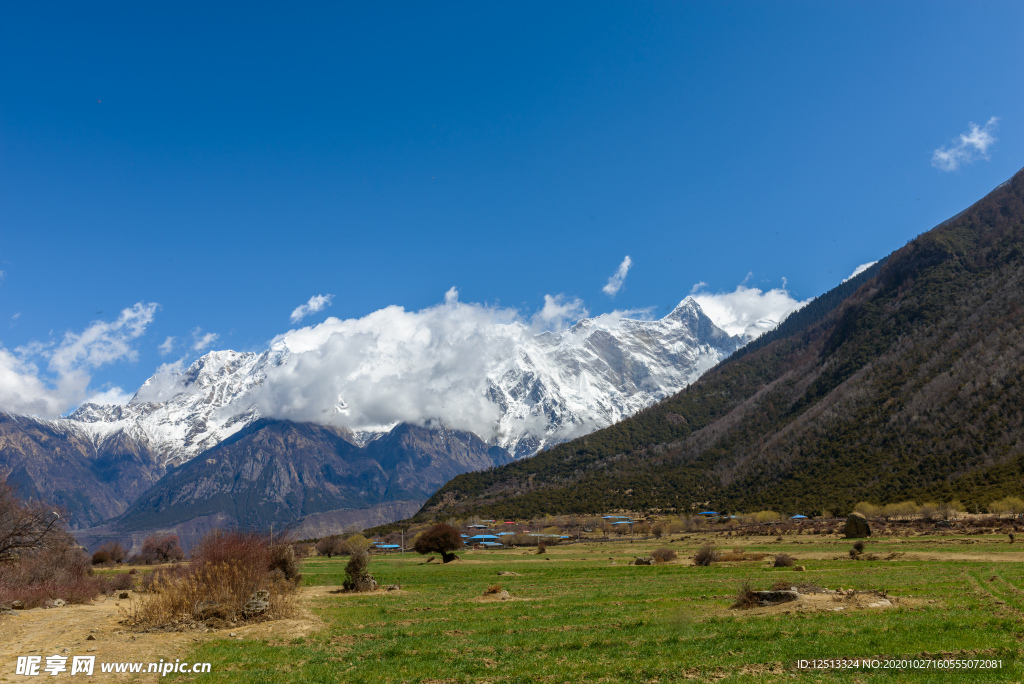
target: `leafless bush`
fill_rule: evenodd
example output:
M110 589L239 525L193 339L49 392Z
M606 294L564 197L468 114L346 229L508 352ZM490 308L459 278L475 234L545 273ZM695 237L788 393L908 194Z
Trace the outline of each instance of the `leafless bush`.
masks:
M655 562L660 564L669 562L678 558L678 555L676 551L670 548L662 547L651 552L651 556L654 558Z
M863 541L859 541L853 544L853 548L858 554L863 552L865 548L865 544Z
M0 482L0 562L14 560L25 550L44 548L49 537L63 532L63 525L59 513L47 504L39 502L26 502L21 500L13 487L3 478Z
M498 584L494 584L486 588L484 592L483 591L484 595L499 594L502 590L502 585Z
M696 566L709 566L718 560L718 553L712 543L706 542L696 552L693 559Z
M115 540L109 540L103 544L97 549L96 553L105 554L108 559L106 562L114 564L123 562L126 556L126 551L122 544ZM93 559L93 565L97 564L94 552Z
M547 543L543 541L538 542L536 554L541 555L547 553Z
M6 604L19 599L29 608L45 605L50 600L61 599L68 603L84 603L90 601L102 591L101 583L92 573L89 557L66 531L58 528L47 532L44 546L37 548L22 548L5 562L0 564L0 604Z
M795 564L795 559L787 553L781 553L776 555L774 562L773 567L793 567Z
M127 622L137 627L155 627L225 622L254 621L287 616L291 613L295 600L296 576L288 577L282 566L295 561L287 543L272 544L268 536L256 533L214 531L205 537L193 552L192 563L154 572L142 585L151 592L137 607Z

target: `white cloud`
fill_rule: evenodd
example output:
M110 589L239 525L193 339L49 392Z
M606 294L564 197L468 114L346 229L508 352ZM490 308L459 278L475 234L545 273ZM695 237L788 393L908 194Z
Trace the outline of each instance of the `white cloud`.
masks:
M114 322L99 321L92 323L82 333L67 332L59 342L31 342L15 349L13 353L0 346L0 410L14 413L55 417L84 400L89 394L88 388L95 368L122 360L134 360L138 355L131 343L142 335L155 316L157 304L140 302L122 312ZM37 361L47 361L47 373L41 372Z
M763 291L759 288L740 285L732 292L710 293L702 290L707 284L702 282L694 286L691 295L715 324L730 334L743 336L751 340L774 328L790 314L806 305L811 299L800 301L794 298L785 287Z
M946 172L956 171L962 164L968 164L980 159L988 159L988 150L997 141L993 134L998 122L998 117L992 117L981 127L971 121L968 125L968 130L960 135L950 145L934 150L932 160L932 166Z
M852 273L846 278L842 282L846 282L851 280L865 271L877 263L877 261L872 261L860 265L856 267Z
M173 336L167 336L165 340L158 347L159 352L163 357L171 353L175 345L176 338Z
M207 333L203 333L201 329L197 327L192 334L193 340L192 349L197 352L201 353L213 345L219 337L219 335L211 332Z
M614 297L622 287L625 279L632 264L631 258L627 255L621 263L615 273L609 279L607 283L602 289L605 294Z
M559 331L581 319L589 314L581 299L574 297L570 299L565 294L551 295L545 294L543 308L532 317L531 321L534 327L541 330Z
M102 391L91 394L85 401L85 403L92 403L100 405L126 405L132 398L134 394L129 392L125 392L121 387L114 386Z
M11 317L12 320L16 320L21 317L21 312L14 313Z
M440 419L449 428L470 430L485 436L493 431L500 412L487 396L487 374L497 359L513 359L516 342L534 335L516 310L459 302L457 289L450 289L443 303L414 313L393 305L356 319L340 320L331 316L318 325L293 330L272 341L273 348L285 347L292 352L270 370L254 398L263 415L353 427L388 426L400 421L418 424Z
M291 314L290 319L292 323L297 323L309 315L319 312L330 306L335 295L331 294L325 295L316 295L311 297L308 302L295 308Z

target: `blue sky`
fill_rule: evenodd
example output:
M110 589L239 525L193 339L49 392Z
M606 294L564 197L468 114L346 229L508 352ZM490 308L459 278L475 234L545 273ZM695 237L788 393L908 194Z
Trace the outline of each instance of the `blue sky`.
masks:
M315 295L333 295L330 305L301 321L361 317L390 304L416 310L437 304L455 286L461 300L517 308L528 318L555 295L592 313L641 308L661 316L701 282L705 293L786 287L796 301L814 296L978 199L1024 165L1024 95L1019 74L1024 58L1024 4L1007 2L622 3L586 1L578 3L163 4L8 3L0 12L0 382L37 381L52 389L74 373L79 395L112 386L134 389L162 363L196 357L196 346L256 350L291 327L291 312ZM602 290L628 254L632 264L614 297ZM138 303L154 304L120 320L119 312Z

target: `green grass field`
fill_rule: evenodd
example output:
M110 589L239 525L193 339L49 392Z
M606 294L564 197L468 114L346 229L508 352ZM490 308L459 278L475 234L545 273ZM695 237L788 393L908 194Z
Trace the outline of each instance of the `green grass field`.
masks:
M702 539L692 536L683 541L591 543L553 547L543 557L528 549L464 552L461 560L444 566L412 554L374 558L370 570L381 584L400 583L402 592L344 597L325 592L307 603L327 626L311 636L285 643L216 640L197 647L190 660L213 662L213 682L503 682L850 681L995 682L1024 680L1017 658L1024 633L1024 568L1015 553L1023 546L1008 544L1005 537L918 537L869 541L867 550L880 560L851 560L847 555L851 542L834 538L792 537L785 540L716 540L724 550L739 545L752 552L791 553L807 571L771 568L768 562L735 562L695 568L688 560ZM815 584L830 589L883 590L903 600L897 608L755 615L728 608L744 579L761 590L778 581ZM981 671L889 670L800 671L794 666L798 659L916 657L1002 660L1002 669ZM343 582L345 559L307 559L304 584L332 586ZM680 552L680 562L659 566L627 566L632 558L667 544ZM517 600L482 602L484 588L499 583ZM516 571L520 576L498 577L499 570Z

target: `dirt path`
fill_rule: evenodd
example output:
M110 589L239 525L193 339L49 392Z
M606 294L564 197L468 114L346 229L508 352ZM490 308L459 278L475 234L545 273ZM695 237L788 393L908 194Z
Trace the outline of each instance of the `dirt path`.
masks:
M226 638L283 641L306 635L323 625L306 607L309 599L324 594L331 587L309 587L303 589L297 618L207 632L193 630L178 632L131 632L121 624L134 599L99 598L91 605L77 605L58 608L17 611L14 616L0 615L0 682L37 681L42 677L47 681L64 678L74 681L154 681L161 678L155 674L105 674L100 672L100 664L106 662L130 662L149 663L174 661L203 641ZM36 676L16 675L16 667L18 656L42 656L40 674ZM90 678L70 674L73 656L95 656L94 675ZM67 670L54 677L44 671L47 656L65 656Z

